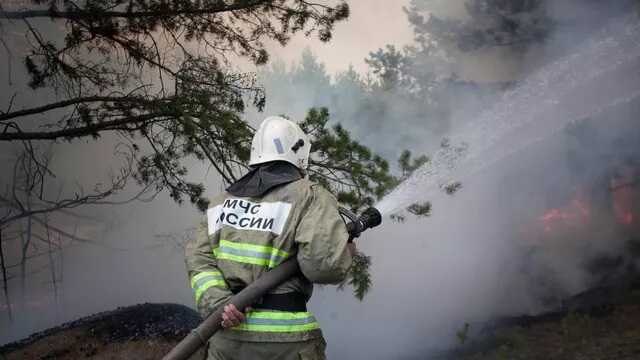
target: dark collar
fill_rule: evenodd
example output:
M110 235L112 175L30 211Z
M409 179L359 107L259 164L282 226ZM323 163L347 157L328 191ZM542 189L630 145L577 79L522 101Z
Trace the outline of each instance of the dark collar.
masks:
M262 197L275 187L301 179L303 176L299 169L287 162L281 161L272 162L261 164L252 167L250 171L241 178L227 188L226 191L234 196L241 197Z

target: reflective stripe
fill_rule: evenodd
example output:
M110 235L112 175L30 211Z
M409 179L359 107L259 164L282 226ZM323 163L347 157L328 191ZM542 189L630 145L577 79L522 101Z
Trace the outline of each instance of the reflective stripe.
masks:
M222 274L218 271L208 271L199 273L192 277L191 284L192 289L193 287L196 304L198 304L200 298L205 291L213 286L217 286L223 288L227 288L227 285Z
M204 271L206 272L201 272L193 276L191 280L191 286L192 288L196 288L196 284L200 283L202 280L208 278L223 279L221 272L217 271Z
M246 320L241 324L232 328L232 330L243 331L268 332L302 332L317 329L319 329L319 325L314 316L309 312L285 312L273 311L255 310L246 314Z
M273 140L277 150L278 154L284 154L284 148L280 139L281 138L277 138L273 139Z
M218 248L215 248L213 251L216 258L226 260L263 266L268 266L270 269L280 264L285 259L289 257L289 253L269 246L233 242L225 240L221 240Z

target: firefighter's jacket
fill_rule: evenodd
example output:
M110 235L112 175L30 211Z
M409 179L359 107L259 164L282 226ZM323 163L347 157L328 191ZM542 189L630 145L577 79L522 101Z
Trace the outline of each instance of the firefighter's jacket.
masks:
M206 316L223 304L234 294L289 257L296 256L303 274L285 282L270 293L277 294L300 292L310 298L313 288L312 283L327 284L336 284L344 279L351 264L351 257L347 248L348 235L345 224L339 214L336 199L321 186L304 178L275 188L263 196L252 198L235 197L227 192L213 199L206 215L206 223L199 227L196 239L186 247L186 264L198 309L202 316ZM220 336L236 340L266 342L283 342L302 341L322 337L318 322L311 313L262 310L248 311L245 322L233 328L222 330Z

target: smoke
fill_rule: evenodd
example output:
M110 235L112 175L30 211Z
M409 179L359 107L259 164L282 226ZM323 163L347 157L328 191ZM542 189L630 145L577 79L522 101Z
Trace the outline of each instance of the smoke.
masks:
M491 148L476 156L490 165L463 177L463 189L451 198L439 192L435 195L419 183L408 195L413 201L432 200L435 213L430 218L409 220L403 224L386 223L384 227L367 235L359 246L373 256L375 289L363 305L347 299L325 312L344 321L329 330L329 342L347 338L356 340L331 355L353 359L423 358L430 352L457 345L455 333L468 323L477 334L489 320L519 314L536 314L558 308L564 300L592 286L618 281L630 269L601 269L596 264L603 259L619 259L637 271L633 259L628 258L628 241L638 236L638 225L624 226L615 211L616 195L610 185L619 181L623 170L639 175L640 137L636 114L640 105L637 94L640 81L636 75L639 65L637 41L621 42L612 51L629 53L625 61L617 62L611 53L611 63L598 63L589 58L559 60L552 70L567 65L566 72L577 72L576 86L571 86L571 79L535 77L523 85L521 103L511 103L508 95L487 109L489 115L498 115L493 109L509 108L510 122L519 123L521 117L535 116L531 126L512 129ZM583 34L557 32L547 45L544 62L550 63L562 55L577 53L590 36L599 29ZM637 30L637 26L627 27L620 25L638 20L632 16L611 19L609 32L596 43L596 51ZM567 80L570 92L558 93L553 83ZM572 125L559 131L544 132L567 120L573 120ZM550 210L555 210L557 222L544 221ZM587 13L607 14L609 10L593 7ZM570 50L560 49L558 43L567 44L570 38L573 44ZM639 199L627 197L637 212ZM549 103L544 102L545 96L560 95ZM608 55L597 52L591 54L606 59ZM487 131L499 124L488 122ZM609 66L609 71L594 75ZM593 75L592 81L580 82ZM540 88L549 91L538 95ZM597 68L588 67L596 62Z
M134 202L123 205L107 205L85 206L48 217L49 223L71 235L75 239L53 237L54 242L63 244L60 249L55 248L51 260L46 256L35 257L27 262L26 288L21 288L18 268L9 269L14 276L8 283L13 310L13 322L9 319L7 307L2 308L0 342L5 343L23 338L34 332L98 312L144 302L193 304L192 294L184 267L182 246L188 229L196 226L202 216L189 205L179 206L165 194L160 194L151 202ZM108 163L116 139L103 138L103 142L86 144L60 145L53 147L52 170L58 176L50 182L46 191L53 199L57 193L61 198L72 197L82 183L88 192L96 183L108 184L110 167ZM192 164L192 179L206 184L212 195L221 190L219 179L207 170ZM12 265L19 262L21 238L5 241L5 254L8 263ZM130 198L139 190L132 184L126 191L108 200L115 201ZM32 253L47 253L47 245L34 239ZM14 158L8 155L3 162L10 169L4 174L11 174ZM25 229L25 222L8 230ZM51 269L55 271L56 280L53 284ZM39 234L46 234L40 225L37 229ZM3 177L3 189L9 179Z
M540 219L547 209L568 205L576 192L575 184L585 184L598 193L598 169L604 172L607 167L598 156L592 153L583 155L582 161L593 164L591 176L578 179L567 157L567 144L571 139L561 135L538 145L544 148L529 151L464 181L464 188L453 197L442 194L431 198L435 212L430 218L413 219L401 224L392 223L387 219L383 227L367 234L358 246L372 256L374 265L374 290L362 304L344 297L338 304L325 298L321 318L334 314L340 321L327 330L329 342L342 345L331 355L353 359L423 358L429 353L458 345L455 333L467 323L471 324L472 333L479 333L488 321L501 317L525 314L533 315L559 307L565 299L599 282L587 269L587 263L598 257L623 254L625 250L623 242L628 239L607 215L607 202L602 203L591 197L591 224L561 225L547 233ZM639 140L637 124L627 123L626 130L635 127L634 140ZM638 102L622 112L638 110ZM354 341L344 348L344 338ZM610 142L601 148L615 149ZM606 114L604 121L615 114Z
M25 285L22 285L19 265L21 250L26 237L27 221L16 222L11 227L3 229L3 249L10 276L8 284L11 309L5 305L4 294L0 295L0 343L6 343L24 338L35 332L102 311L144 302L175 303L193 306L192 292L184 268L182 247L189 230L199 223L201 216L191 205L178 205L163 192L150 201L135 201L121 205L103 205L85 206L48 215L48 223L68 234L58 238L53 230L50 234L54 243L63 245L50 253L45 242L34 238L29 248L29 254L37 255L27 261ZM43 190L47 199L73 199L76 194L93 192L95 186L105 189L109 186L111 177L122 167L122 158L116 153L122 140L116 134L106 134L96 141L49 144L34 142L38 153L49 154L52 175L48 176ZM56 101L56 94L46 89L33 90L26 86L28 78L20 57L26 50L23 28L20 24L3 24L1 35L11 52L2 51L0 57L0 102L3 110L29 108ZM5 195L16 181L13 177L17 157L25 149L21 143L0 143L0 195ZM187 163L192 181L205 184L211 196L222 190L221 182L215 172L198 162ZM126 189L108 201L119 202L130 198L141 190L132 179ZM33 21L33 25L54 35L58 30L53 23L45 21ZM39 117L19 120L26 130L38 124ZM43 225L34 223L34 233L40 236L48 236ZM45 115L54 118L62 114L54 111ZM6 209L2 208L2 217Z
M365 234L357 246L373 258L373 291L360 303L348 291L338 292L331 288L318 288L310 304L327 337L329 359L421 359L435 351L457 346L455 332L470 322L472 333L478 333L486 322L503 316L539 313L560 305L563 299L603 280L588 270L590 261L603 256L615 257L624 252L626 240L635 233L620 225L611 208L614 200L608 188L623 164L640 160L640 137L636 115L640 105L636 99L581 119L573 126L541 140L463 179L463 188L452 197L438 191L435 195L415 194L415 199L432 201L434 210L431 218L409 218L401 224L385 219L384 225ZM503 52L482 54L483 62L475 63L473 54L458 55L465 80L483 80L479 86L463 85L449 88L445 95L447 115L426 118L423 104L403 98L399 92L368 93L362 86L375 77L364 73L362 63L349 72L345 65L357 61L350 52L335 51L328 57L332 44L310 50L328 63L325 67L309 53L293 68L275 58L270 69L259 69L269 97L264 114L247 113L252 123L269 114L285 114L298 121L310 107L329 106L334 121L343 123L356 138L393 161L403 148L432 155L444 137L455 137L458 130L498 101L494 82L525 79L543 65L573 53L605 22L617 21L617 6L580 1L549 1L549 12L563 23L547 42L518 55ZM74 243L63 251L59 263L62 279L56 301L46 272L29 280L26 301L22 304L19 292L13 294L15 322L10 323L6 312L1 312L0 342L4 343L77 317L139 302L174 302L193 306L182 259L181 234L198 222L200 215L188 206L179 206L162 194L152 202L81 209L83 218L61 215L54 220L81 238L94 239L98 244ZM66 194L73 193L76 183L91 187L97 178L106 179L115 138L101 143L58 145L53 148L54 170L59 176L51 188L64 187ZM587 102L610 100L638 88L638 61L633 61L602 76L554 104L553 116L585 113L579 108ZM541 218L550 210L572 213L575 198L590 203L589 224L553 221L549 232ZM427 1L424 8L444 16L465 16L463 1ZM222 189L216 176L195 162L190 168L194 180L204 182L212 196ZM2 180L6 180L14 147L4 146L2 150ZM505 153L526 136L514 131L498 148ZM21 89L17 107L29 104L30 89ZM360 35L353 40L373 51L384 44L369 44ZM0 100L7 104L13 92L1 91ZM532 111L538 108L535 97L529 99ZM13 83L25 83L15 71ZM178 234L174 237L158 237L162 234ZM551 118L539 123L547 127ZM289 62L292 54L282 55Z
M4 292L0 297L0 344L24 338L35 332L99 312L143 302L176 303L193 306L193 299L184 265L182 248L190 230L200 222L202 215L189 205L178 206L165 192L146 202L149 195L125 204L84 206L47 215L48 223L66 234L59 237L56 231L47 232L43 223L32 223L34 236L29 246L24 285L20 270L21 254L27 238L28 220L18 221L3 230L3 249L9 276L8 286L10 307L5 304ZM48 200L72 199L78 194L93 193L95 188L106 190L113 176L117 175L123 163L119 153L122 140L117 134L105 134L95 141L60 142L53 145L33 141L37 153L49 155L51 175L47 175L43 190ZM0 49L0 105L4 111L40 106L58 100L57 94L47 88L34 90L26 86L29 80L22 61L29 48L23 23L3 22L0 27L3 45ZM13 178L16 160L24 149L23 144L3 142L0 146L0 195L10 194L13 183L22 184L22 180ZM211 197L222 190L221 180L209 166L193 161L187 163L190 181L205 184ZM61 40L60 23L43 20L32 20L32 25L55 40ZM130 199L141 190L131 178L125 190L105 200L115 203ZM31 118L20 118L20 126L27 130L35 129L42 117L61 118L64 113L53 111ZM6 214L7 208L0 208L2 217ZM50 249L44 240L56 244Z
M551 2L547 11L559 25L548 40L517 55L504 52L482 54L495 69L506 63L516 88L527 82L519 108L502 98L495 99L496 104L510 109L508 122L520 123L524 118L533 120L529 126L511 131L480 156L480 163L486 160L492 165L463 178L463 189L454 195L412 192L412 200L432 200L434 211L430 218L411 218L403 223L394 223L387 219L383 227L366 234L359 243L360 249L373 257L373 291L361 304L346 293L335 293L330 289L322 289L313 298L312 307L322 322L329 345L329 358L370 359L407 358L420 359L433 352L457 346L456 332L470 322L472 333L479 334L487 322L497 318L523 314L533 315L559 308L564 300L590 287L617 281L627 269L598 268L596 264L614 259L633 265L634 260L627 258L629 240L638 235L638 228L623 226L615 215L615 194L610 190L622 163L629 162L637 164L640 153L640 133L635 115L640 105L636 95L640 82L636 75L638 69L637 42L631 41L610 50L628 53L627 61L620 63L600 51L628 29L614 24L638 21L635 17L621 17L621 9L630 4L617 3L613 6L580 2ZM321 97L329 93L344 104L362 104L361 92L337 91L340 77L336 75L333 89L327 76L319 83L310 76L297 80L295 69L289 83L266 81L269 100L267 113L280 112L301 117L308 106L329 106L336 120L344 124L368 145L392 159L399 145L420 151L429 151L445 136L457 137L460 129L478 117L478 101L487 112L494 108L489 97L479 98L473 92L464 99L451 91L447 98L458 100L450 118L451 124L445 131L435 132L413 107L395 106L388 93L373 98L385 110L365 119L342 115L340 104ZM591 58L575 59L576 54L606 24L611 28L591 56L599 56L602 62L593 62ZM556 70L572 60L556 78L528 78L543 66L559 61ZM483 71L483 65L464 59L465 72L472 78ZM567 92L556 92L556 87L545 88L544 81L566 87ZM548 222L543 219L550 213L560 214ZM504 79L482 73L481 79ZM389 127L376 128L374 124L384 123L386 118ZM577 88L570 84L590 77ZM550 93L535 93L540 89L549 89ZM278 70L287 79L286 69ZM490 162L493 155L502 160ZM567 128L558 124L572 122ZM637 212L638 198L633 201ZM573 80L566 74L575 73Z

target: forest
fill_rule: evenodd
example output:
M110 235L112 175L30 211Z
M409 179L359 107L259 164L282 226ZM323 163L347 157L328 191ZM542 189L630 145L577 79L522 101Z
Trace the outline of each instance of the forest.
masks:
M212 199L248 172L252 139L265 116L278 115L296 122L312 142L307 177L331 192L341 206L356 213L373 206L382 212L383 225L358 239L358 254L341 291L320 287L310 304L326 333L329 359L537 359L595 359L606 358L633 359L640 347L640 336L624 318L636 319L640 234L640 129L637 118L640 101L640 3L636 0L618 0L606 3L590 0L406 0L399 2L352 0L101 0L7 0L0 2L0 325L0 354L9 358L100 358L111 351L117 359L143 356L144 341L176 333L144 356L161 357L201 320L188 308L195 309L182 257L187 243L192 241ZM55 349L44 346L54 327L77 332L87 345L60 342ZM336 50L343 38L369 47L359 58L347 58ZM136 326L153 328L120 336L117 323L128 317L139 319ZM156 314L178 312L185 322L158 322ZM375 36L402 31L408 36L387 43ZM105 343L129 342L129 355ZM392 301L398 305L397 315L380 311ZM376 29L362 26L386 15ZM133 315L111 312L120 306ZM30 345L34 357L23 357Z

